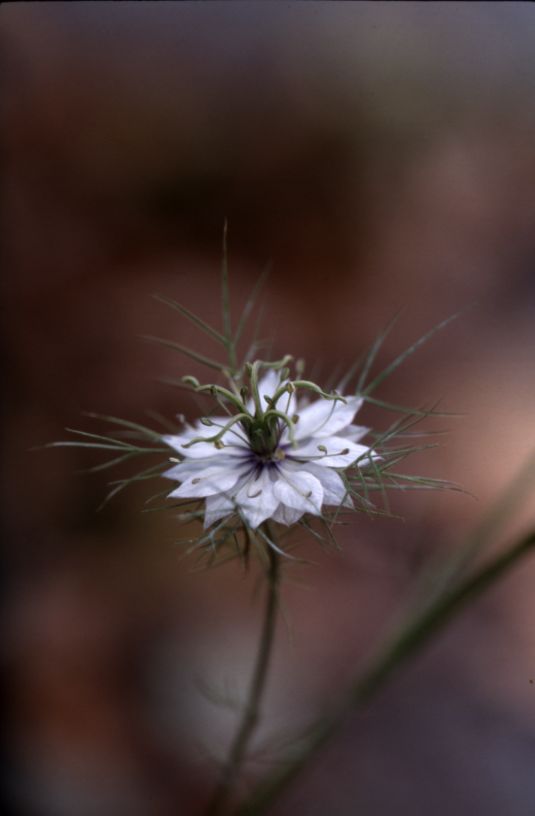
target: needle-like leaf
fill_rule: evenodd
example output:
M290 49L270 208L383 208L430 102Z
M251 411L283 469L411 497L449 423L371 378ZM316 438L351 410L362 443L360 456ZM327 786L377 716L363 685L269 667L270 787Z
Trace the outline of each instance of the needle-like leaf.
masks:
M179 312L184 317L203 331L214 340L226 346L227 342L226 338L219 332L195 314L181 304L174 300L158 294L153 295L154 299L169 306Z

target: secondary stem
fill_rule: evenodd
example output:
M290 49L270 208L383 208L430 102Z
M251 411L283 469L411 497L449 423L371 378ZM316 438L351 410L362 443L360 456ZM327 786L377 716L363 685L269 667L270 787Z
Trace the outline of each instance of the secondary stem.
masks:
M319 750L331 737L346 717L355 707L365 703L390 679L392 674L409 658L418 652L430 641L431 637L446 625L468 603L480 595L510 568L535 548L535 531L527 535L456 587L447 591L424 611L408 622L388 640L384 647L370 663L368 670L358 679L340 705L328 716L319 722L309 736L307 745L297 757L258 785L252 793L234 812L236 816L257 816L264 813L281 792L289 785Z
M277 613L278 592L280 573L279 556L272 548L268 547L269 568L268 573L268 589L260 642L247 700L239 727L232 743L227 761L223 769L221 777L206 812L206 816L218 816L224 812L247 753L248 746L259 720L261 703L265 688L273 645Z

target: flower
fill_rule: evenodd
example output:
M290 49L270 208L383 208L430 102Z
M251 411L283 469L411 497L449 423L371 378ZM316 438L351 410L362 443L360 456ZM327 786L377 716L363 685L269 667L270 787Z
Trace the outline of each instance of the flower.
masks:
M257 384L251 375L251 386L255 398L239 404L243 410L233 417L210 417L185 425L182 434L163 436L163 441L181 455L182 459L162 475L182 483L169 494L169 498L205 499L204 528L238 511L246 524L254 530L268 518L289 526L306 514L321 515L323 505L353 507L353 502L340 472L362 459L366 465L370 458L380 458L371 448L359 443L369 429L352 423L363 401L361 397L327 395L312 383L283 381L278 370L270 369ZM313 402L296 399L295 392L300 385L323 395Z

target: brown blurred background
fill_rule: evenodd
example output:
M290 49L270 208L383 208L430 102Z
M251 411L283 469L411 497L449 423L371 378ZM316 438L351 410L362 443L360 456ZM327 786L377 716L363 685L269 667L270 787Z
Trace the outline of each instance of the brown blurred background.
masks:
M100 431L82 412L89 410L143 421L149 408L171 417L195 407L161 379L201 371L173 352L141 341L140 336L154 333L214 353L199 334L151 297L155 292L178 299L207 319L218 320L222 223L227 216L235 316L266 262L273 267L262 301L264 333L274 334L273 353L303 356L319 373L350 365L401 306L404 310L377 366L382 365L427 329L460 308L467 311L384 384L382 398L413 405L440 399L443 408L467 415L441 424L452 432L413 466L431 475L455 479L477 497L433 493L393 499L405 522L359 520L343 534L344 552L323 554L314 543L303 547L316 566L290 569L283 598L292 638L282 624L264 724L254 773L280 757L280 741L327 704L356 670L429 559L458 546L535 448L535 323L535 6L521 3L6 3L0 10L3 116L2 233L3 267L5 624L2 656L9 683L8 729L4 749L5 811L32 816L165 816L200 813L234 723L232 712L206 699L214 692L238 697L247 680L259 613L258 584L235 567L194 574L175 545L176 523L170 514L141 514L147 487L121 494L98 514L108 475L79 473L100 459L76 449L29 450L65 435L65 426ZM535 636L533 632L535 564L527 564L484 599L343 731L272 812L380 816L407 814L522 816L535 812ZM529 500L509 527L511 532L533 521ZM384 427L388 418L366 408L363 421Z

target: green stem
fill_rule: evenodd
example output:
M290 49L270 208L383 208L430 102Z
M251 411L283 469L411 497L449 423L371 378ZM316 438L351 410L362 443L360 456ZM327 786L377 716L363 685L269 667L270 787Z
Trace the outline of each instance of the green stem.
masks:
M308 735L307 743L298 756L258 785L251 794L234 812L235 816L256 816L265 812L276 798L298 775L305 766L331 737L346 717L355 707L366 703L377 691L381 689L399 667L412 656L420 651L431 639L433 635L439 631L471 601L478 597L519 560L530 552L535 546L535 532L531 532L456 587L449 589L437 599L423 612L410 620L389 638L385 645L371 662L368 668L352 687L340 706L328 716L319 722Z
M269 558L268 587L264 617L259 646L247 700L239 727L232 743L227 761L222 771L221 777L206 812L206 816L218 816L226 811L229 800L245 759L250 741L259 722L261 704L265 688L272 652L277 614L280 567L278 554L270 546L267 553Z
M228 223L225 217L223 229L222 260L222 302L223 324L224 337L229 359L229 365L232 373L235 373L237 368L236 343L232 333L232 326L230 306L229 276L228 263L228 247L227 243Z

